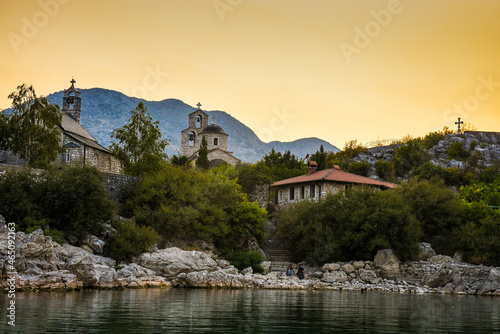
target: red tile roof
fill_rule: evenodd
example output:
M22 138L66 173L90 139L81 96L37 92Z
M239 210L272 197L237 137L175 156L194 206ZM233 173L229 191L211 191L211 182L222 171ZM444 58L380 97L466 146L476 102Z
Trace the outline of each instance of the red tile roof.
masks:
M344 183L358 184L363 185L371 185L386 188L394 188L398 185L389 182L381 181L358 175L335 169L328 169L324 170L310 173L306 175L299 176L275 182L272 186L280 186L293 184L298 183L325 181Z

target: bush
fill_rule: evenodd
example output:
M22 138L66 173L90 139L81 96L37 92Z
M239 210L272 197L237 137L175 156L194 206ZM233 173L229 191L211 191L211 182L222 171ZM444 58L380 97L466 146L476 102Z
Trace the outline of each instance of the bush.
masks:
M355 162L350 163L348 167L348 172L359 175L367 177L369 176L369 172L371 167L370 163L365 161L361 162L353 161Z
M237 251L229 253L225 258L233 265L240 270L240 271L249 267L252 267L254 273L256 272L260 273L264 273L264 268L259 264L266 259L257 251L251 251L245 250L243 251Z
M156 173L147 175L134 187L129 189L124 197L124 210L123 214L129 217L135 216L136 222L140 225L151 226L161 235L166 238L175 238L187 240L195 240L199 239L209 242L214 242L217 246L229 251L241 244L243 239L253 236L261 241L265 232L265 221L267 217L267 212L256 204L248 202L245 195L235 180L231 180L219 173L202 172L195 169L185 169L169 165L164 167Z
M125 221L115 221L112 225L116 231L107 242L105 245L104 251L106 255L118 261L126 260L131 261L134 256L137 256L149 250L158 241L159 237L158 233L153 229L149 227L136 225L135 220L127 220Z
M325 200L318 202L303 201L279 212L278 235L281 240L289 244L295 260L309 259L319 263L330 261L344 261L354 259L372 259L378 250L391 247L401 259L409 259L418 252L418 241L420 241L421 233L418 222L410 212L410 208L401 198L391 191L381 192L375 189L354 187L342 193L327 196Z
M411 209L411 211L419 222L423 232L423 241L431 242L436 251L448 254L451 250L450 239L449 239L452 229L460 225L462 221L463 210L458 199L452 191L444 185L444 181L439 179L427 180L420 180L414 177L394 190L395 195L401 198ZM441 240L437 244L435 240Z
M430 160L430 155L421 143L421 141L415 139L411 139L405 144L399 147L396 151L392 159L392 163L394 168L394 171L397 176L403 177L410 171L415 167L420 166L426 162Z
M375 169L376 173L377 176L382 179L386 179L390 176L392 168L390 162L383 160L378 160L375 165Z
M24 230L29 227L30 222L43 221L46 226L41 226L46 229L62 231L67 236L74 236L81 239L88 234L98 234L101 230L102 222L110 220L115 212L115 204L108 199L102 175L94 167L78 166L56 166L55 168L45 171L39 175L35 175L26 170L16 173L9 172L0 177L0 211L8 221L17 223L19 229Z
M468 150L465 149L465 145L461 142L454 142L450 147L447 152L448 158L457 160L464 161L468 158L470 154Z

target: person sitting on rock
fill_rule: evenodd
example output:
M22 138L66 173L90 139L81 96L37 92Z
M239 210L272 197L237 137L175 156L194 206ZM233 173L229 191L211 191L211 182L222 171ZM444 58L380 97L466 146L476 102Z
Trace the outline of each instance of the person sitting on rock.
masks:
M286 276L293 276L294 274L293 266L294 265L290 264L286 271Z
M304 279L305 277L305 271L303 267L303 265L300 265L297 272L297 277L298 275L299 279Z

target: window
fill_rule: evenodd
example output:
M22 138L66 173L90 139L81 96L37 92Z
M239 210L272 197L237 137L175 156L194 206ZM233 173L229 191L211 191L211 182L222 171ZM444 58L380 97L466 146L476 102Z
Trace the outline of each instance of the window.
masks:
M279 204L278 193L277 191L275 194L275 204L278 205Z
M201 115L197 115L196 120L196 128L200 128L202 124L202 117Z
M305 197L305 186L302 186L301 189L301 199L304 199Z
M283 198L283 194L281 189L279 192L279 199L281 202Z
M294 201L295 199L295 189L294 187L290 187L290 191L289 198L290 201Z
M66 152L65 155L65 162L70 162L71 160L71 154L68 152Z
M214 146L217 146L218 144L218 138L214 138L213 143Z
M192 147L194 146L195 142L195 135L196 137L195 131L194 133L193 131L189 133L189 146Z
M311 198L315 198L316 197L316 193L315 189L316 191L315 185L311 185L310 188L310 196Z

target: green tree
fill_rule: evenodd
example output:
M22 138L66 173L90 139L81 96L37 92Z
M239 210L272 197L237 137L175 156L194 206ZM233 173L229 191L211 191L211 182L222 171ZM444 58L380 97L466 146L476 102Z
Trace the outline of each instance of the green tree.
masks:
M285 153L277 152L273 149L269 153L264 156L261 160L257 162L257 168L263 173L271 178L272 181L276 181L292 177L306 174L307 168L306 164L289 151L285 151Z
M135 216L137 224L153 227L164 239L175 238L187 240L201 239L210 242L214 242L222 249L231 249L242 243L241 240L252 236L261 241L265 228L264 222L267 216L267 212L254 203L248 202L245 195L235 180L231 180L219 173L213 174L194 169L187 169L171 165L165 165L156 173L151 173L147 175L135 186L129 189L124 197L123 214L128 217Z
M278 234L280 239L292 246L291 250L298 261L306 259L319 263L329 261L340 261L356 259L371 259L379 249L392 248L401 259L409 259L418 252L418 242L421 236L421 231L418 222L412 214L410 208L401 197L396 195L393 191L385 191L381 192L374 189L361 187L354 187L342 192L328 196L320 202L303 201L279 212L278 221Z
M5 130L8 136L1 136L0 144L14 153L19 155L22 159L26 159L28 164L34 166L41 164L45 164L56 159L57 155L62 149L59 144L61 137L59 127L61 123L62 115L58 106L51 105L45 97L37 97L33 86L28 86L24 84L17 87L17 91L10 94L9 97L12 101L12 112L3 115L0 119L0 126L1 130Z
M410 207L412 212L420 223L424 234L424 241L431 242L435 248L441 252L450 252L448 245L444 245L448 242L450 234L453 229L461 224L462 220L463 211L458 199L452 190L446 187L442 179L420 180L414 177L394 190L395 194L403 199ZM445 250L448 246L448 251Z
M203 135L199 151L198 152L198 156L196 160L196 166L206 171L209 167L208 152L208 146L207 139Z
M135 109L131 111L132 115L129 119L129 123L118 129L113 130L111 137L118 140L118 144L112 141L111 148L112 153L122 162L125 174L140 176L158 169L160 165L166 162L167 156L164 151L169 142L169 139L161 139L162 135L158 125L160 121L154 121L143 102L140 102Z
M324 151L324 149L323 145L321 145L319 150L315 152L312 156L311 154L310 160L314 161L318 164L317 169L318 171L323 170L327 168L326 164L327 162L327 157L328 153Z
M45 225L40 227L51 231L58 230L64 232L66 237L73 236L81 239L87 234L99 234L102 228L102 223L109 221L115 215L115 204L108 199L102 174L96 168L87 166L68 166L62 165L45 171L40 175L35 175L26 170L16 173L10 172L0 176L0 211L8 221L17 223L19 228L23 230L34 225Z

